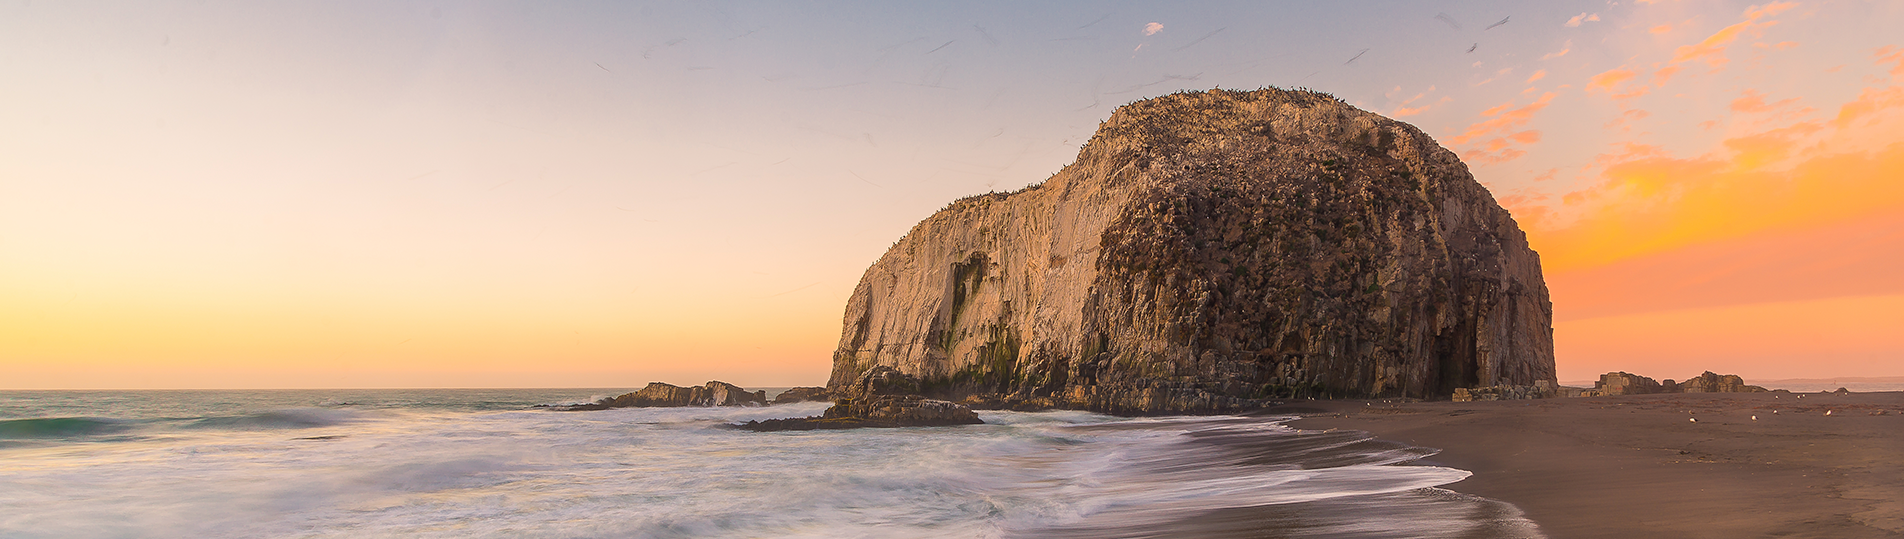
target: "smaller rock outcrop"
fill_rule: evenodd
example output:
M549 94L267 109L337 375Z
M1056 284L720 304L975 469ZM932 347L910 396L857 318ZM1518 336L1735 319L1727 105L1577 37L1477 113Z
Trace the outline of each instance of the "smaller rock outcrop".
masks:
M1579 396L1586 397L1620 395L1687 393L1737 393L1766 392L1766 388L1744 384L1742 377L1735 375L1719 375L1707 370L1700 375L1678 383L1670 378L1657 382L1648 377L1622 372L1604 373L1593 389L1580 392Z
M983 423L969 407L948 401L929 399L918 395L919 388L918 379L890 367L880 366L867 371L846 388L846 395L825 411L822 416L754 421L733 425L744 430L766 431L937 426L951 426Z
M718 381L710 381L702 386L682 387L660 382L652 382L640 390L611 398L604 398L593 403L559 408L564 411L580 411L630 407L659 407L766 406L765 391L748 391L738 386Z
M1738 375L1719 375L1709 371L1704 371L1700 376L1692 378L1678 384L1680 391L1686 393L1723 393L1766 392L1764 387L1746 385Z
M832 394L822 387L796 387L783 391L772 399L771 404L784 404L804 402L832 401Z
M1475 388L1456 388L1453 393L1452 401L1457 402L1539 399L1553 397L1555 392L1550 387L1536 386L1510 385L1500 385Z
M1632 395L1661 393L1663 388L1661 384L1651 378L1621 371L1601 375L1600 380L1596 382L1594 390L1600 395Z

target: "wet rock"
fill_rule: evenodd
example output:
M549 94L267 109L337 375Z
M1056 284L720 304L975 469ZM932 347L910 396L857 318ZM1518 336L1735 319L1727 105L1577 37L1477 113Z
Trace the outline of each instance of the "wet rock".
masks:
M971 409L963 405L947 401L929 399L915 395L891 395L857 399L843 399L826 411L823 417L829 419L846 419L853 418L872 423L889 424L895 426L936 426L978 424L983 423Z
M972 409L958 403L924 398L916 395L889 395L865 399L840 399L821 416L753 421L732 425L737 428L754 431L821 430L864 428L926 427L983 424Z
M702 386L685 387L659 382L652 382L640 390L615 397L602 399L595 403L557 408L564 411L581 411L631 407L742 406L763 406L767 404L764 391L748 391L738 386L718 381L710 381Z
M705 397L694 397L693 401L695 406L766 406L767 402L764 391L750 391L735 385L717 381L709 381L702 387Z
M761 431L945 426L983 423L971 408L954 402L926 398L918 395L918 379L890 368L874 368L847 387L846 397L839 399L820 416L747 422L734 426L748 430Z

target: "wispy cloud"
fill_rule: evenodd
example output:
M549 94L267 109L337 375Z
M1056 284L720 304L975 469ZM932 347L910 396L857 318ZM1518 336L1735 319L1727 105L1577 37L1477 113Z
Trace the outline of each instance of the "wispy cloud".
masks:
M1567 55L1571 50L1572 45L1571 40L1566 41L1561 50L1543 55L1540 60L1549 60Z
M1500 164L1516 159L1526 154L1522 147L1539 142L1542 136L1540 131L1520 128L1531 122L1536 114L1547 107L1557 95L1553 92L1546 92L1534 102L1517 107L1512 101L1486 110L1480 114L1486 119L1468 126L1461 134L1450 138L1449 143L1458 146L1468 146L1462 153L1464 158L1480 164Z

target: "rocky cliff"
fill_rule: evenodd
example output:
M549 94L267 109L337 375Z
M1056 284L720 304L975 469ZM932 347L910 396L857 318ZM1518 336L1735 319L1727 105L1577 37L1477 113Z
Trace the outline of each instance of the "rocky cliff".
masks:
M1365 112L1324 94L1270 89L1181 93L1125 105L1111 115L1071 164L1041 184L1013 193L962 198L918 224L867 270L848 302L828 389L837 393L875 366L889 366L920 379L921 394L997 406L1078 408L1120 413L1215 411L1256 406L1257 399L1288 396L1446 396L1456 388L1554 381L1550 305L1536 256L1515 223L1454 155L1410 125Z

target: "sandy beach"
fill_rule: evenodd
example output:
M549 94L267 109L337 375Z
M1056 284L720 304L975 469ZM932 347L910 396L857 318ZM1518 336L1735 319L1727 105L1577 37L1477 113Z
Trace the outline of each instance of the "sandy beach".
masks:
M1778 392L1742 394L1669 394L1483 402L1295 401L1268 411L1304 415L1290 425L1304 429L1351 429L1371 432L1381 439L1442 449L1422 464L1441 464L1475 472L1473 476L1446 488L1515 504L1551 538L1622 537L1683 537L1687 538L1804 537L1833 538L1904 537L1904 392L1835 394Z

